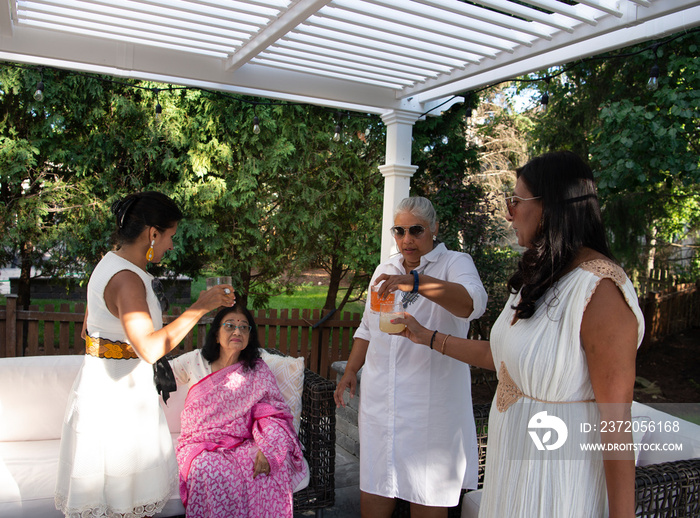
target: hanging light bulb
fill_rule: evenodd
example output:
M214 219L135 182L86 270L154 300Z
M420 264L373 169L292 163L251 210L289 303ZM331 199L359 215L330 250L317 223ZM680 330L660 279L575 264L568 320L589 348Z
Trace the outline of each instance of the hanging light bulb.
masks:
M253 133L255 134L259 134L261 130L259 124L259 119L256 114L253 119Z
M162 107L158 101L155 108L155 119L157 123L160 123L162 118Z
M658 79L660 74L660 70L657 64L655 63L650 70L650 76L646 86L647 90L652 91L656 91L658 88Z
M547 112L549 101L549 96L547 92L545 92L542 97L541 100L542 111Z
M340 124L336 124L335 128L335 132L333 137L333 141L338 142L340 141L341 137L341 129L342 129Z
M41 80L37 82L36 89L33 96L36 101L39 102L43 102L44 98L44 84Z

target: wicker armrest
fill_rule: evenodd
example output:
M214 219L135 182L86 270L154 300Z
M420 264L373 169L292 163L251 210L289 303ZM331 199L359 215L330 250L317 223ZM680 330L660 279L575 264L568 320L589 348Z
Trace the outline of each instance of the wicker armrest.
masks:
M488 422L491 403L486 403L484 404L477 404L473 405L473 411L475 423L479 456L478 459L478 489L483 488L484 475L486 460L486 456L488 429Z
M294 493L294 512L318 510L335 505L335 456L336 424L334 394L336 384L305 368L302 402L301 424L299 434L299 438L304 448L304 454L310 469L310 484L304 489ZM269 353L283 355L280 351L273 349L266 349Z
M310 481L308 487L294 494L294 505L295 511L299 511L319 509L330 507L335 504L335 456L336 424L334 394L335 384L306 368L302 401L301 426L299 436L305 450L305 455L310 467Z
M674 516L683 517L700 516L700 459L692 459L650 465L636 468L636 501L637 505L636 516L642 518Z

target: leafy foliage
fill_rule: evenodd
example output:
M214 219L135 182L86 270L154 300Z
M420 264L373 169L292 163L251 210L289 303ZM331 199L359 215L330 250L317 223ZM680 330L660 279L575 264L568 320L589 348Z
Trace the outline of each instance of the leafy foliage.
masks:
M316 264L338 273L332 298L330 293L325 307L333 308L342 277L358 278L341 303L349 300L353 289L366 283L362 276L378 262L378 236L381 208L381 175L377 172L385 131L376 118L345 117L342 142L331 140L338 116L320 108L290 105L273 105L262 99L237 99L198 90L173 88L158 84L127 82L62 71L44 70L45 98L41 104L31 97L39 77L39 70L6 65L0 67L0 142L0 221L7 230L0 239L3 264L20 257L23 272L20 284L21 304L29 304L30 269L34 266L42 275L88 274L109 247L113 221L109 208L113 201L129 193L144 190L158 190L173 197L184 210L186 218L178 227L175 252L150 269L155 275L226 273L233 276L240 300L261 308L272 294L291 289L295 271ZM252 133L253 115L260 117L261 133ZM155 88L163 115L155 118Z
M700 141L700 66L698 58L699 32L692 32L620 50L576 66L557 76L547 85L550 95L550 108L546 114L538 118L534 131L533 149L536 153L554 149L570 149L589 159L594 170L614 253L631 273L646 274L649 269L662 264L681 274L697 261L697 247L687 246L698 240L700 226L700 170L698 166ZM648 91L645 86L650 68L654 63L656 53L661 71L658 91Z

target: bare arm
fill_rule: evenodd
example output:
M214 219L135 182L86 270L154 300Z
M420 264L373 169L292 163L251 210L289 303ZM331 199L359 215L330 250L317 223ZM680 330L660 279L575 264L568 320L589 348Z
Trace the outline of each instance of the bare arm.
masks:
M337 406L346 406L343 398L343 394L346 388L350 388L350 397L353 398L356 392L357 378L357 373L364 364L369 344L369 341L359 338L355 338L352 345L352 349L346 365L346 369L337 386L334 394L334 398Z
M87 329L88 311L86 307L84 319L81 332L81 335L80 335L83 340L85 340L87 336Z
M619 289L611 279L603 279L599 284L584 313L581 329L581 341L586 354L592 387L600 410L602 420L629 422L635 375L635 362L637 346L637 321ZM631 518L635 516L635 468L633 451L626 451L604 456L604 463L610 518ZM606 443L632 443L631 433L616 430L601 433L601 442Z
M115 274L105 288L105 301L110 312L120 319L125 332L130 343L139 356L148 363L154 363L178 345L198 322L208 312L223 306L233 306L235 299L232 286L221 285L201 293L198 300L170 324L156 331L150 313L146 299L146 289L142 280L136 273L125 270ZM224 288L231 290L229 294L224 293Z
M489 341L464 339L427 329L417 322L415 318L408 313L404 313L404 318L394 318L391 323L403 323L407 327L399 334L416 343L429 346L432 338L433 344L433 350L437 352L471 365L490 370L495 370L494 364Z
M419 278L418 293L428 299L444 308L455 316L465 318L470 316L474 309L474 301L466 288L460 284L439 279L421 274ZM384 281L380 287L379 292L380 297L397 290L410 293L414 287L414 274L400 275L393 275L381 274L375 279L375 284Z

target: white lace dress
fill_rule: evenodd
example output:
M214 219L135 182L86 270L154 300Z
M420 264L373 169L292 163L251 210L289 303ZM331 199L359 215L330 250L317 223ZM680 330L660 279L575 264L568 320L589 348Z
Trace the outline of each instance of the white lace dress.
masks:
M109 359L85 355L84 363L74 383L65 414L61 441L59 467L55 499L57 508L67 516L98 518L104 516L137 518L154 515L161 510L177 486L178 469L170 434L154 383L152 365L140 359ZM88 286L88 334L92 337L127 342L121 323L107 309L103 299L104 288L113 275L122 270L134 271L141 277L146 288L148 305L156 329L162 327L162 315L157 298L151 286L152 276L110 251L100 262L91 276Z
M644 335L644 321L632 283L618 266L606 260L594 260L583 264L563 277L549 290L531 318L518 321L511 325L514 313L512 307L520 295L512 295L492 329L491 342L494 363L499 374L499 388L490 412L484 490L479 513L480 518L542 518L607 517L607 495L601 454L582 451L581 443L599 443L600 433L582 433L581 423L597 424L599 415L590 381L586 357L579 338L583 312L602 278L610 278L616 283L638 320L638 347ZM567 428L568 436L560 433L561 429L551 416L561 420ZM516 388L505 386L509 376ZM517 389L529 397L518 397Z

